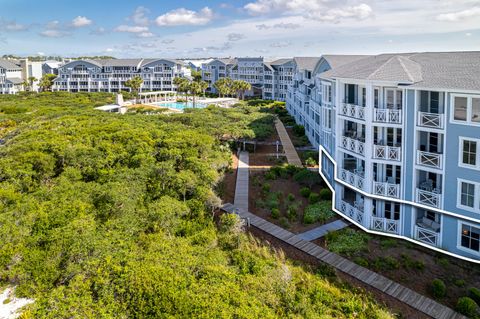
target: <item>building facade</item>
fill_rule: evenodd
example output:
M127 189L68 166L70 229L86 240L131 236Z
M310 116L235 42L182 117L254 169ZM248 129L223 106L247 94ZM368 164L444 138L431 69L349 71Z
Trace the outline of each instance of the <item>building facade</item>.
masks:
M191 71L181 61L164 59L112 59L108 60L76 60L61 66L58 70L58 76L55 80L53 90L57 91L80 92L111 92L128 91L131 89L125 86L125 82L137 76L141 77L143 81L140 91L176 91L176 87L173 83L174 77L190 77Z
M8 60L0 60L0 94L15 94L23 90L23 86L22 69L20 65Z
M293 77L295 73L295 64L294 59L280 59L274 61L265 63L264 81L263 88L263 99L270 100L282 101L286 101L287 94L288 88L293 82Z
M235 64L236 64L236 60L227 58L228 59L214 59L206 63L202 64L202 77L204 81L208 83L207 92L214 93L218 93L214 85L217 81L223 78L231 78L231 71Z
M338 63L341 59L330 65L329 60L337 60L335 56L326 56L320 60L312 75L314 87L296 81L289 91L287 107L298 123L305 125L310 141L320 149L320 172L334 192L334 210L367 232L402 238L432 249L475 262L480 262L480 52L456 52L452 53L418 53L394 55L389 54L367 57L353 57L354 61ZM311 92L303 103L297 91Z

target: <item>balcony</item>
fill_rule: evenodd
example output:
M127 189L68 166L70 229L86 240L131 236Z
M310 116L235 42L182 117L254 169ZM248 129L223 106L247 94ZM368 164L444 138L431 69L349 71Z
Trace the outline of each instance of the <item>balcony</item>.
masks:
M340 208L339 210L344 214L348 216L359 223L363 225L364 218L363 207L360 206L355 204L353 205L345 201L341 200L340 203Z
M443 154L441 153L435 153L417 150L417 165L425 166L427 167L439 169L443 169Z
M353 118L360 120L365 120L365 108L360 106L346 103L343 103L342 107L340 109L340 115L341 115Z
M444 114L433 113L423 112L419 112L418 114L418 118L417 125L420 127L432 128L437 129L444 129L444 118L445 118Z
M353 171L353 172L349 170L341 168L339 173L340 177L340 179L354 187L358 188L359 189L364 190L365 182L365 180L362 172L357 170Z
M397 146L389 146L378 144L374 144L373 157L374 159L387 160L397 161L401 161L401 147Z
M341 145L341 147L354 153L364 156L365 154L365 144L363 141L352 138L346 136L342 136Z
M397 124L401 124L402 122L402 110L398 109L379 109L375 108L374 111L374 116L373 121L375 122L382 123Z
M436 208L441 208L442 196L442 195L438 189L425 185L429 182L422 182L420 188L416 188L416 199L417 203L425 205Z
M388 182L375 182L374 180L373 185L373 194L375 195L394 198L400 198L400 186L401 185Z
M414 237L415 239L432 246L439 246L440 242L440 231L441 227L440 223L434 221L424 216L424 217L417 219L414 229Z
M372 215L371 220L371 229L377 231L390 233L395 234L399 234L399 220L395 220L379 217L373 217Z

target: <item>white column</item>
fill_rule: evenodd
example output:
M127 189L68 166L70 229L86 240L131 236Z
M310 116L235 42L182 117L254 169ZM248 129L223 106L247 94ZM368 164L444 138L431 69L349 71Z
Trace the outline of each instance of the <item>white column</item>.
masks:
M373 128L372 124L374 107L374 88L372 83L368 83L366 86L366 99L365 122L366 123L365 140L365 192L372 193L373 173L373 164L371 160L372 158L373 146ZM373 208L372 203L372 199L368 198L365 198L364 205L364 215L365 223L366 227L370 227L370 219L372 214Z

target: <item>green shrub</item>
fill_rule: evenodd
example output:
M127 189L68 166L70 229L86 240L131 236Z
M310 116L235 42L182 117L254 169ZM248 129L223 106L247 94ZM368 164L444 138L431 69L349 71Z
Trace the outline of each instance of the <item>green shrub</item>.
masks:
M374 260L373 265L374 268L379 270L390 271L396 270L400 268L400 264L398 260L390 256L386 256L388 257L379 257Z
M289 206L287 209L287 216L289 220L290 221L292 222L296 220L298 216L297 213L297 208L294 206Z
M288 219L285 217L281 217L279 220L280 225L284 228L287 228L287 230L290 226Z
M368 250L368 243L370 236L362 231L356 231L350 228L345 228L345 229L337 231L327 233L325 237L328 248L330 251L337 253L349 255Z
M479 289L475 287L471 287L468 291L468 294L470 298L474 300L477 304L480 304L480 289Z
M310 204L314 204L320 201L320 197L319 194L315 193L311 193L308 198Z
M321 263L320 262L316 270L316 272L317 274L323 277L329 278L333 278L337 276L336 275L335 268L327 264Z
M293 127L293 130L294 134L300 137L300 136L304 136L305 134L305 130L304 126L295 124Z
M278 208L272 208L271 211L271 217L275 219L278 219L280 215L280 212Z
M287 195L287 200L291 202L295 200L295 198L294 194L290 193Z
M277 175L273 172L272 171L268 171L265 175L265 179L268 180L275 180L277 177Z
M267 183L265 183L264 185L263 183L262 190L263 192L268 193L270 191L271 187L271 185Z
M458 299L457 304L455 309L460 313L466 316L471 317L475 317L477 313L477 305L474 300L468 297L462 297Z
M331 191L327 188L324 188L320 190L319 195L321 200L330 200L332 199L332 195Z
M355 263L359 265L364 267L368 267L369 265L369 263L367 259L362 257L355 257L354 260Z
M382 238L380 242L380 246L385 249L392 248L398 246L398 241L397 239L387 238Z
M456 279L458 280L455 280L454 284L458 287L464 287L465 285L465 280L461 279Z
M440 279L434 279L431 284L431 289L432 295L436 298L442 298L446 296L446 286L444 282Z
M318 172L311 171L307 169L302 169L298 171L293 175L294 180L302 185L309 186L307 187L311 188L316 184L320 184L321 180L321 178Z
M311 192L310 188L306 187L304 187L300 189L300 193L303 197L308 198L310 196Z
M317 161L315 159L311 158L307 158L305 161L305 165L310 166L315 166L317 165Z
M331 202L323 201L318 203L307 206L304 212L304 224L311 224L317 222L324 222L334 217L335 217L335 213L331 209Z

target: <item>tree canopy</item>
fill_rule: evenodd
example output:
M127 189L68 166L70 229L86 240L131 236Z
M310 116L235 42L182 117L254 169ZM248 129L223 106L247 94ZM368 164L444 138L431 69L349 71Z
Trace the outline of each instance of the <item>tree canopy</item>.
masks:
M227 110L211 107L176 115L113 114L96 111L92 107L113 102L111 94L47 93L0 96L0 234L0 285L16 285L17 295L36 299L24 312L23 318L344 318L388 318L392 317L369 297L344 286L330 282L320 273L291 264L281 253L273 252L239 230L239 221L230 215L223 215L217 224L210 213L220 202L214 191L230 161L230 148L220 138L226 136L246 137L264 134L267 126L273 127L272 116L259 107L245 106Z

